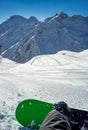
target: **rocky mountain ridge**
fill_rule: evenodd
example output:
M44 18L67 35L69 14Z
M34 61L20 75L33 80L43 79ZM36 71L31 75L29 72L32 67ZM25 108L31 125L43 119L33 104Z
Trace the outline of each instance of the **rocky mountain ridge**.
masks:
M38 21L35 17L31 17L28 19L24 18L20 16L13 16L5 22L0 25L0 44L2 47L3 52L3 56L20 63L24 63L28 61L32 58L37 55L48 54L54 54L62 50L69 50L77 52L79 52L83 50L88 49L88 17L84 17L79 15L69 16L66 14L62 12L62 13L56 15L49 18L47 18L42 22Z

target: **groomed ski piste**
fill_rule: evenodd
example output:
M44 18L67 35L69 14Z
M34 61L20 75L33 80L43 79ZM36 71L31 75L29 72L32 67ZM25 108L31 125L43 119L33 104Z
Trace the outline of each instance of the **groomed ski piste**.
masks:
M36 99L53 103L61 101L65 101L71 107L86 110L88 110L88 50L86 50L79 53L68 51L63 51L56 53L58 54L50 55L43 55L37 56L33 58L28 62L24 64L19 64L4 58L2 58L2 60L0 64L0 130L29 130L31 129L25 128L24 128L16 121L14 116L16 107L20 101L31 98L32 99Z

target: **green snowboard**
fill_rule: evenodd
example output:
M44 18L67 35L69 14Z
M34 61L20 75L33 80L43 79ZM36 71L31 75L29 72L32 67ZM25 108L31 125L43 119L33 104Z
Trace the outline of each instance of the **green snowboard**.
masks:
M63 102L58 104L59 103L55 104L57 105L49 103L38 100L32 99L27 99L29 100L25 100L18 104L20 105L17 106L16 113L16 118L19 123L25 127L34 128L32 129L37 129L37 130L39 129L41 124L44 120L46 116L51 110L55 109L62 113L63 115L64 113L64 109ZM77 109L71 108L68 107L68 117L71 123L71 121L73 121L77 123L78 123L78 127L80 128L81 126L85 124L85 121L88 121L88 111L81 110Z
M50 103L45 102L33 99L27 99L29 100L25 100L18 104L20 105L17 106L16 113L16 118L19 123L24 126L27 127L35 129L39 129L40 126L46 116L50 111L54 109L54 105Z

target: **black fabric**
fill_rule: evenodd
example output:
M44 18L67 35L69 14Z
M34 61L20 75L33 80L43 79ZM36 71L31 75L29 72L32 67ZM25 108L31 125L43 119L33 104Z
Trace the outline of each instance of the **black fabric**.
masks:
M71 128L67 117L60 113L56 110L54 110L50 112L45 119L41 126L39 130L71 130Z

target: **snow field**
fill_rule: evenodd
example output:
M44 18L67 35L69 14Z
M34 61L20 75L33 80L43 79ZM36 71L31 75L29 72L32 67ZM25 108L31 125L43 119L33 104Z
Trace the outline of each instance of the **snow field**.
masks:
M59 101L63 101L67 102L70 107L78 108L81 109L88 110L88 50L78 53L76 53L68 51L62 51L56 54L52 55L43 55L37 56L32 59L28 62L24 64L18 64L14 62L7 59L3 58L0 64L0 111L0 130L29 130L26 128L22 128L18 122L14 120L13 120L15 112L16 107L19 102L25 99L31 98L45 101L54 103Z

